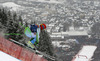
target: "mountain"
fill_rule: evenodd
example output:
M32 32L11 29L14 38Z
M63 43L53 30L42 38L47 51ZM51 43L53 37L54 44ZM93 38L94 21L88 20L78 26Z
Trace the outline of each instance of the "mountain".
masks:
M7 3L2 3L2 6L6 8L10 9L10 11L19 11L17 10L23 6L17 4L13 2L5 2Z

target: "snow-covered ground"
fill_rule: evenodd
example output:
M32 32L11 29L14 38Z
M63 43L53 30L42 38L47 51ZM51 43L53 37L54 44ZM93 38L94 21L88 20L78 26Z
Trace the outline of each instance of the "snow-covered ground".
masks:
M63 2L63 0L62 1L61 3L61 1L51 0L26 0L29 1L33 1L42 2L49 3L53 3L62 4Z
M5 7L10 8L11 11L16 11L21 7L23 6L18 5L13 2L5 2L7 3L2 3L2 6Z
M62 41L52 41L52 44L57 47L63 47L70 48L70 45L66 45L68 44L64 45L60 45L60 43L64 42Z
M20 7L20 5L18 5L12 2L7 2L2 4L5 8L5 6L8 7Z
M0 52L0 61L22 61L20 60L19 60L5 53L1 51Z
M39 0L37 1L42 2L53 3L62 3L57 1L52 0L48 1L43 0Z
M91 59L97 47L98 46L87 45L85 46L83 46L83 47L76 56L75 59L71 60L74 61L91 61Z

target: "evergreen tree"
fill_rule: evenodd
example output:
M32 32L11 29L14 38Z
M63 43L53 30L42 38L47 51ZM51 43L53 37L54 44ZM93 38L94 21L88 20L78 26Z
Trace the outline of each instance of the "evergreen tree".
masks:
M19 23L19 19L17 19L17 14L14 14L12 19L11 17L8 21L10 22L8 22L7 33L10 33L14 35L8 35L8 38L11 38L18 41L19 40L23 38L23 34L22 36L23 32L23 29Z
M69 27L71 26L69 22L65 22L63 25L63 30L64 32L69 31Z
M49 55L52 56L54 56L54 51L53 53L54 49L53 48L51 39L48 33L46 32L48 31L42 30L41 29L40 35L40 39L38 49L39 51L44 52Z
M0 20L1 18L0 23L1 21L2 25L5 25L6 26L7 21L6 23L7 19L7 11L3 9L0 9Z
M99 38L100 40L100 23L98 23L100 22L96 23L91 27L91 31L93 32L91 32L93 37L95 38Z
M17 16L17 14L15 13L12 14L11 12L4 9L0 9L0 21L2 25L2 28L6 29L6 30L5 34L9 34L4 36L7 38L11 38L17 41L23 38L23 31L24 33L23 29L24 30L22 26L21 28L21 24L20 26L19 21L20 19L22 23L22 18Z

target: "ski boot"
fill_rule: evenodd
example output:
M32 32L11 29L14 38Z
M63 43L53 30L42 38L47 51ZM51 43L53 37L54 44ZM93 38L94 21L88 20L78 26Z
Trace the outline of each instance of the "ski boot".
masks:
M32 41L28 41L27 45L28 47L33 49L34 50L35 50L35 46L30 42Z

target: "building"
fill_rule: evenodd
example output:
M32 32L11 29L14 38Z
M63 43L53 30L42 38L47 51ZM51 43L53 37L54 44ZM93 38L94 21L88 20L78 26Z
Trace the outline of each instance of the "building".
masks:
M52 40L65 40L69 38L73 38L74 39L80 37L84 37L84 38L88 37L88 35L87 31L68 31L66 32L61 32L53 33L50 35Z

